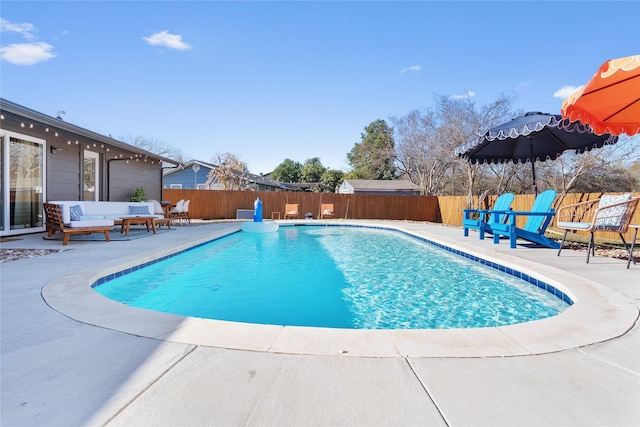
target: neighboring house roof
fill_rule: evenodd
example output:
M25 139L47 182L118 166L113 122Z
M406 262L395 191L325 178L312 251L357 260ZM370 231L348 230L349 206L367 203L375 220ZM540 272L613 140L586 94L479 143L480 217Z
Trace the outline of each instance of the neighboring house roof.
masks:
M177 165L181 162L167 158L126 143L94 132L67 122L61 119L52 117L7 100L0 97L0 108L6 112L18 115L44 124L55 128L89 138L96 141L110 145L110 146L163 161L164 162Z
M182 164L178 164L179 167L166 169L163 171L163 175L166 176L179 171L187 169L191 169L194 164L198 164L201 167L212 169L216 168L218 166L213 164L197 160L190 160Z
M410 181L406 180L355 180L349 179L344 181L356 191L420 191L418 186Z
M281 188L293 191L308 191L312 189L327 190L333 190L333 188L328 185L322 183L316 182L309 182L311 183L303 182L291 182L289 183L280 183Z

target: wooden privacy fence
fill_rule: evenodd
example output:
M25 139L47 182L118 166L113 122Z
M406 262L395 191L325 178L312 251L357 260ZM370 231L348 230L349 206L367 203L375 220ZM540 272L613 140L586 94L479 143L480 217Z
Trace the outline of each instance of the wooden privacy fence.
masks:
M291 203L299 204L300 218L304 218L305 214L311 213L314 219L319 217L321 203L333 203L336 218L362 219L378 219L424 221L456 226L460 226L463 216L463 211L467 206L467 196L416 196L286 192L215 191L205 190L163 189L163 199L174 203L181 199L191 200L189 210L190 218L203 219L235 219L237 209L253 209L255 199L259 196L263 204L263 215L264 219L284 217L285 204ZM572 193L566 195L559 205L555 206L556 210L561 206L599 198L603 193ZM516 195L511 207L518 211L529 211L536 197L532 194ZM482 207L489 208L494 204L497 194L486 198ZM636 209L632 224L640 224L640 209ZM596 233L596 238L612 238L612 233ZM517 226L523 227L527 217L518 217ZM625 238L628 242L633 236L633 232L627 232ZM634 193L633 197L640 197L640 193ZM479 200L474 198L474 208ZM555 219L551 226L555 226Z
M438 198L434 196L372 195L295 192L263 192L163 189L163 199L175 203L181 199L190 200L189 213L191 218L206 219L235 219L237 209L252 209L258 196L263 204L263 217L267 219L274 217L284 218L285 204L299 204L300 219L310 212L314 219L319 217L321 203L333 203L336 218L364 219L383 219L440 222L440 210L438 206Z

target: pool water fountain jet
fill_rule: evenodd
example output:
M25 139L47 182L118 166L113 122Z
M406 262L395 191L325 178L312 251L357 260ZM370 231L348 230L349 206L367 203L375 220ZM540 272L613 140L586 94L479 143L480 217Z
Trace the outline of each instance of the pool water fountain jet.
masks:
M279 224L273 221L263 221L262 216L262 203L258 197L254 203L254 213L252 222L246 222L242 224L242 230L246 232L261 233L274 232L279 229Z

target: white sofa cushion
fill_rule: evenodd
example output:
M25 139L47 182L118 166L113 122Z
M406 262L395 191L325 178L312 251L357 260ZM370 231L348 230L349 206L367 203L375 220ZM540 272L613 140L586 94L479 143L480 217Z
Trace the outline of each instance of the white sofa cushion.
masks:
M80 221L73 221L85 224L83 225L69 225L73 227L90 226L85 223L87 221L95 221L104 220L111 221L112 225L114 221L123 217L140 216L135 214L130 214L130 210L129 206L146 206L149 212L153 212L153 203L149 202L117 202L95 201L52 201L48 203L60 205L64 224L71 224L71 217L69 207L77 205L82 209L83 214ZM150 215L159 218L163 218L163 215ZM102 223L95 226L109 225L105 223Z
M147 203L152 203L153 205L153 211L152 209L153 214L159 215L163 215L164 216L165 211L163 207L159 201L152 199L148 200L147 199Z
M71 221L67 226L71 228L94 227L110 226L114 226L113 220L99 219L94 219L84 220L79 221Z

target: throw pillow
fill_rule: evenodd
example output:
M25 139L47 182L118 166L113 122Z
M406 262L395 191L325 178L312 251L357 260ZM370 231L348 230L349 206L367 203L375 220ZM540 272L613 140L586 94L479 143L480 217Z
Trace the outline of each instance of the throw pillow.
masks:
M146 201L149 202L153 203L154 207L154 214L160 214L164 215L165 212L164 209L161 204L157 200L152 199Z
M74 205L69 207L70 219L72 221L79 221L81 220L81 216L83 216L83 212L81 206L79 205Z
M630 200L632 196L631 192L626 194L618 195L603 195L600 200L598 208L599 209L595 221L597 229L611 231L616 231L620 229L626 219L629 206L628 204L619 205L609 208L605 207Z
M129 214L134 215L150 215L150 213L147 205L137 206L135 206L129 205Z

